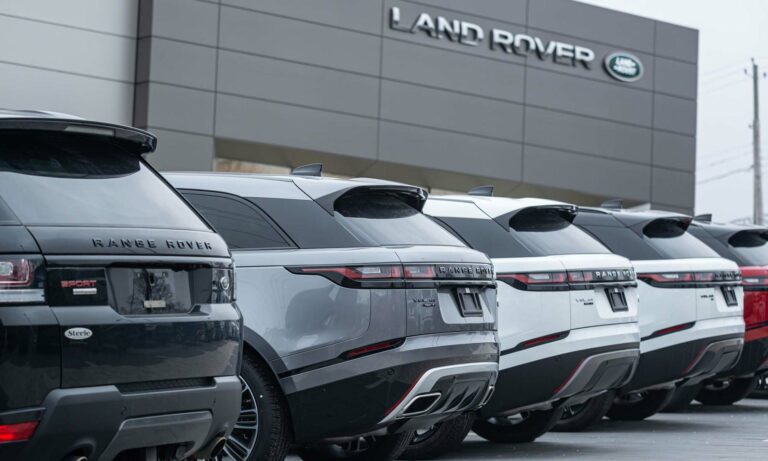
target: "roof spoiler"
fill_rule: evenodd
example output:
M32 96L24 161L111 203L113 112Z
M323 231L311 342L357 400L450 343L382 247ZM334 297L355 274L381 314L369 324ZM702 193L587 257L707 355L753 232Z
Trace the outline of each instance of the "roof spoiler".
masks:
M155 151L157 144L157 137L146 131L128 126L71 118L12 117L14 118L0 118L0 130L18 130L45 131L107 137L117 139L124 142L129 148L130 152L139 155Z
M534 212L538 210L544 211L551 210L555 210L567 221L572 223L578 213L578 208L576 205L564 204L557 204L555 205L545 205L526 207L498 216L494 220L506 230L509 231L511 227L511 221L513 218L521 213L525 213Z
M619 210L623 209L623 200L621 199L611 199L606 201L605 201L599 206L602 208L614 210Z
M711 223L713 218L713 216L710 212L709 214L702 214L694 216L693 220L696 221L707 223Z
M336 201L343 197L356 194L362 194L368 192L387 192L401 197L404 201L417 210L421 211L426 203L428 195L427 191L420 187L415 186L391 184L393 185L363 185L348 187L318 198L314 200L330 214L333 215Z
M291 170L291 175L299 176L318 177L322 176L323 163L314 163L296 167Z
M493 196L494 189L494 185L483 185L485 186L480 186L472 188L468 191L468 195L477 196L484 196L489 197Z

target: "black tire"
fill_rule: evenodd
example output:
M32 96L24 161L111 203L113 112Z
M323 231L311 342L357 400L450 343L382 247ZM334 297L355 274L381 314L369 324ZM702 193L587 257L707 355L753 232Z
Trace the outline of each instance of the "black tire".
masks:
M667 389L628 393L615 398L613 404L606 415L613 420L624 420L637 421L645 419L659 412L667 405L674 395L675 389Z
M558 421L563 413L561 408L542 411L534 411L521 413L519 419L513 420L506 418L494 418L487 420L477 418L471 429L481 437L491 442L498 443L526 443L531 442L550 430Z
M697 395L701 389L701 384L679 387L675 391L673 396L669 403L662 410L662 412L677 412L686 410Z
M610 409L615 397L615 391L609 391L605 393L593 398L582 404L563 408L563 414L561 418L552 429L553 431L564 432L577 432L585 429L601 421Z
M728 380L710 384L705 384L695 399L705 405L730 405L746 397L755 389L758 380L755 376L748 378L735 378Z
M446 453L452 452L458 449L471 429L475 418L474 414L463 414L450 420L441 422L424 431L416 431L413 438L404 453L400 455L400 459L411 460L424 460L436 458Z
M403 433L395 434L378 437L362 437L352 442L346 444L318 445L310 445L297 448L296 453L303 461L327 461L336 460L359 461L391 461L397 459L406 449L413 438L414 432L405 432Z
M249 461L283 461L287 456L292 437L290 428L289 415L283 394L267 366L256 359L246 354L243 359L241 378L243 382L243 395L242 412L238 424L251 427L247 429L235 429L228 440L224 452L216 460L226 459L226 451L236 451L240 457L229 456L233 458ZM250 453L244 452L243 447L250 448ZM253 429L254 419L255 408L255 430ZM256 437L253 442L254 433Z

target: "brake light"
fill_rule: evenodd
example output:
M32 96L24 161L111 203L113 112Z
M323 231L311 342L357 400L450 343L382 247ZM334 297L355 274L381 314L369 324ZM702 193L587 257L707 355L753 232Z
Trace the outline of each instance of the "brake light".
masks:
M342 356L345 359L357 358L366 355L387 350L394 349L401 346L404 342L403 338L402 339L391 340L362 347L345 352Z
M301 268L301 272L307 274L317 274L322 275L335 274L351 280L364 280L397 279L401 278L401 273L400 266L357 266L353 267L309 267Z
M404 267L404 273L406 279L434 279L436 276L436 271L434 266L430 265L412 265Z
M635 272L631 269L598 269L596 270L558 272L510 273L502 273L497 275L498 279L522 290L549 291L590 289L598 285L609 285L636 286Z
M707 287L718 285L738 285L741 281L741 275L735 271L705 271L701 272L680 272L648 273L638 274L639 279L653 286L668 288L684 288Z
M5 425L0 425L0 443L17 442L29 440L34 433L38 425L38 422L28 422Z
M768 290L768 270L763 267L742 267L741 272L743 277L742 281L745 291L761 291Z
M0 256L0 304L24 304L43 303L45 299L42 266L42 259L38 257L28 257L18 256L10 257Z

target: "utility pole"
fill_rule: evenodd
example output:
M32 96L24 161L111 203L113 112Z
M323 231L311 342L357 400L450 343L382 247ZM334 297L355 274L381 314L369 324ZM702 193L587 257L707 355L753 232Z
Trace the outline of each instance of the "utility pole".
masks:
M755 225L763 225L764 218L763 209L762 177L761 156L760 124L759 109L759 73L757 64L753 57L752 62L753 94L753 107L754 111L752 127L753 131L753 168L754 182L753 189L754 197L753 220Z

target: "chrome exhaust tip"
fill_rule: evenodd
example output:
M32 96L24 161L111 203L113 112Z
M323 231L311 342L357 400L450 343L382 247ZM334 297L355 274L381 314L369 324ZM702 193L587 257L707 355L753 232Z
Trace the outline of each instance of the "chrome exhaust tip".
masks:
M413 398L403 409L399 416L402 417L411 417L425 414L432 410L439 400L442 395L441 391L432 393L422 394Z
M88 457L81 455L71 455L66 457L61 461L88 461Z

